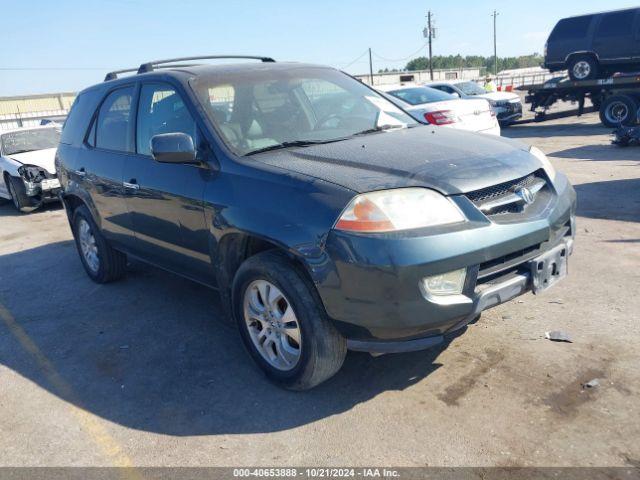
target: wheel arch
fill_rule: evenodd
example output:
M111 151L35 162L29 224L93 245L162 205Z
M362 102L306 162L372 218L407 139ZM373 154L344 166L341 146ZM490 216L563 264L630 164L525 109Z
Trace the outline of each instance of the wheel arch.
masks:
M234 278L238 270L244 261L262 252L272 250L279 252L288 259L311 285L315 285L318 280L317 273L311 266L308 260L302 252L294 248L288 247L277 240L246 232L233 232L225 235L218 241L214 251L216 252L213 259L216 281L224 307L228 313L232 313L232 294L231 290Z
M80 206L84 206L88 209L97 225L101 228L101 218L89 195L80 190L72 190L74 191L64 192L60 197L66 212L70 225L72 224L74 211Z
M598 54L594 51L590 51L586 50L585 51L581 51L573 52L569 53L565 58L565 67L574 57L590 56L600 63L600 59Z

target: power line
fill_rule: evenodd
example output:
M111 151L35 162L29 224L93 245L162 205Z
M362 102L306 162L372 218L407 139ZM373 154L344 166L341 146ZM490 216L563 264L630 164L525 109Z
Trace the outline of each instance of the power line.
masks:
M372 52L374 56L381 60L389 62L401 62L409 60L421 51L426 45L426 43L421 45L418 49L407 56L402 58L394 59L387 58L380 55L375 52L376 51Z
M346 69L356 63L369 53L369 49L366 50L354 60L343 67L342 68L342 69Z
M0 71L78 71L82 70L93 71L99 70L100 71L109 71L114 70L114 68L106 67L0 67Z

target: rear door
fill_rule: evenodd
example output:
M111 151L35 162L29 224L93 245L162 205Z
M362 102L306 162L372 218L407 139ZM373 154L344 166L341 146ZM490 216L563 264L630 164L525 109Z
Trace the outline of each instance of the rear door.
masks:
M638 56L638 39L636 23L637 10L623 10L625 11L612 12L599 15L594 34L593 41L593 48L602 63L612 63L623 62L629 60L634 56Z
M128 158L124 170L124 180L126 204L131 217L136 239L135 250L138 255L160 266L205 282L211 274L208 239L203 206L203 194L205 185L213 175L209 168L194 165L159 163L151 157L150 142L154 135L179 132L191 135L197 147L201 138L194 118L176 88L168 83L141 83L136 123L136 153Z
M133 235L131 222L123 195L122 178L124 164L133 157L134 152L132 107L135 99L135 85L127 85L111 91L105 97L92 121L91 127L85 141L86 150L76 157L75 170L72 175L89 194L99 214L102 233L115 245L129 249L133 244Z

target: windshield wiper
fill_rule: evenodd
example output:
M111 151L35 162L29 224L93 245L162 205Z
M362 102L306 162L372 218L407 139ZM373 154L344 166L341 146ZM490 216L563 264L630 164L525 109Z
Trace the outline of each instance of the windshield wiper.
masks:
M302 147L329 143L344 140L344 138L336 138L338 139L322 140L302 140L288 141L272 145L251 151L245 154L244 156L248 156L260 153L269 151L282 149L290 147Z
M409 126L407 125L390 125L386 124L388 125L383 125L361 131L354 134L351 136L359 136L388 130L397 129L407 128Z

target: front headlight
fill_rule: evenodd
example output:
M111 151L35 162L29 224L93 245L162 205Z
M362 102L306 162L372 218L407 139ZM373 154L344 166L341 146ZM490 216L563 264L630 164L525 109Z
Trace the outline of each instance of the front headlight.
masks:
M545 154L541 150L534 146L531 146L529 152L538 159L541 163L547 175L552 182L554 181L556 176L556 172L555 168Z
M379 191L358 195L348 205L336 223L335 229L339 230L370 233L379 232L387 232L463 222L465 218L460 210L451 200L437 192L424 188L402 188L391 190Z
M36 183L42 181L46 176L45 171L40 167L32 165L23 165L18 168L18 172L23 179L28 182L32 183Z

